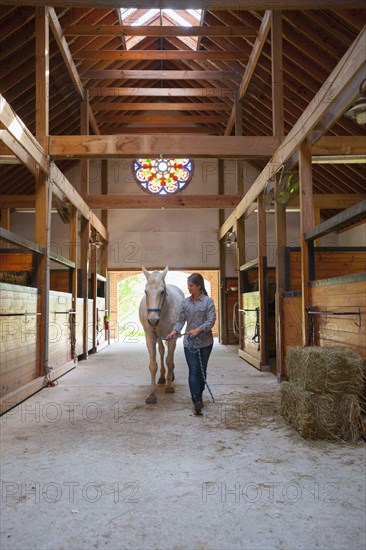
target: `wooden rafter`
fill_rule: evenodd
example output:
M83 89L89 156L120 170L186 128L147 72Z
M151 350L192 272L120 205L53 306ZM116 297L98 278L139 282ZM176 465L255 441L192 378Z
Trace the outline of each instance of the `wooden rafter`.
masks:
M227 80L234 80L238 78L237 72L230 70L216 70L212 71L196 70L142 70L134 69L130 70L118 69L106 69L104 70L88 70L83 73L83 78L97 80L114 79L129 79L133 80L137 79L152 80L218 80L222 81Z
M155 8L185 9L205 9L208 5L210 10L228 10L227 6L220 0L210 0L209 4L205 4L202 0L155 0L154 5ZM240 10L294 10L294 0L240 0ZM51 3L55 6L75 8L76 7L90 7L91 5L95 8L109 8L126 7L126 0L93 0L93 4L90 0L55 0ZM344 6L344 0L322 0L321 5L318 0L296 0L296 9L301 10L338 9ZM6 0L6 5L43 6L49 5L49 0ZM133 8L146 9L151 9L151 0L138 0L133 3ZM350 0L347 4L348 9L364 7L364 2L361 0Z
M203 61L210 60L214 61L223 60L234 60L243 58L243 53L240 51L223 51L219 50L215 51L211 50L202 51L182 50L129 50L125 51L121 50L83 50L74 55L75 59L108 60L120 60L124 61L131 60L137 60L139 61L144 59L151 60L190 60Z
M321 128L323 133L340 117L345 108L355 100L359 93L359 86L363 78L362 70L366 64L364 53L364 46L366 38L366 32L364 28L342 58L316 96L309 104L296 124L285 138L272 158L262 171L245 196L220 229L219 234L221 240L233 226L236 219L241 217L263 190L268 180L275 175L282 164L287 161L300 145L307 135L311 135L311 142L315 143L320 137L320 130L315 133L314 128ZM337 84L332 88L332 101L329 100L330 88L328 82Z
M224 25L215 27L209 26L190 26L192 27L171 25L172 26L135 26L113 25L72 25L65 29L64 34L72 36L153 36L157 37L172 36L224 36L253 37L253 31L242 26L233 27Z
M266 11L263 17L260 29L251 54L249 59L241 82L238 89L237 96L237 101L240 101L244 96L248 87L260 55L266 41L271 25L271 11ZM235 121L235 107L233 106L229 120L225 130L225 135L230 135Z

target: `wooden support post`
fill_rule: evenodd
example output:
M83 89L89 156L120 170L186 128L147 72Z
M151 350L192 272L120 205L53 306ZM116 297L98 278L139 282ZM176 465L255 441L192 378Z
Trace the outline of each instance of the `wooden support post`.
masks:
M101 161L101 191L102 195L108 195L108 161L103 159ZM101 275L107 278L108 249L108 243L103 241L103 245L101 251ZM108 232L108 210L101 210L101 219L102 223Z
M91 261L90 238L91 226L89 220L82 219L81 226L81 275L82 297L84 301L83 351L83 359L87 359L90 348L94 349L95 345L95 313L90 320L88 313L89 283L90 267ZM84 97L80 104L80 129L82 134L89 135L89 107L88 94L86 91ZM80 178L81 182L80 189L80 193L82 197L89 195L89 160L83 158L80 162ZM92 342L89 342L88 334L89 324L93 323L93 337Z
M35 242L44 249L44 253L38 256L37 271L37 284L39 295L38 309L41 313L41 319L37 332L38 350L40 375L50 376L49 359L49 321L50 259L49 255L50 251L51 214L52 196L48 174L43 171L36 164L36 204L35 227ZM36 52L36 136L39 143L43 145L47 155L47 139L49 132L49 25L47 8L41 7L36 7L35 18Z
M70 212L69 247L69 259L75 263L75 267L72 272L71 284L72 300L72 308L76 311L78 289L77 288L77 280L78 258L78 217L76 208L72 205L70 205Z
M312 187L311 145L307 138L300 145L299 158L300 194L300 232L301 254L302 290L302 344L305 345L308 343L308 333L309 323L308 316L306 309L309 305L309 262L310 260L309 241L305 240L304 233L314 227L314 217Z
M80 102L80 128L81 134L89 135L89 104L88 95L86 91L84 99ZM89 195L89 160L83 158L80 162L80 176L81 182L80 193L82 197Z
M1 214L0 227L6 229L6 230L10 230L10 208L1 208ZM2 248L9 248L9 243L5 242L2 242L1 245ZM223 218L223 221L225 221L225 218Z
M283 97L283 66L282 43L282 15L281 11L272 11L271 18L272 22L271 29L271 47L272 77L272 105L273 135L282 139L284 136L284 120Z
M219 316L220 321L219 324L219 339L220 343L225 345L228 344L228 330L227 307L226 282L226 247L224 239L219 240L220 268L220 279L219 283L220 293ZM218 177L219 195L225 195L225 164L223 159L218 159ZM220 227L225 220L225 209L219 209L219 225Z
M259 194L257 201L257 212L258 210L257 221L258 249L258 275L260 302L260 309L259 313L260 317L260 370L265 371L269 371L269 334L268 311L268 292L267 269L267 255L266 218L266 214L264 206L263 194Z
M314 226L320 225L321 221L320 208L315 208L314 206ZM320 246L320 239L316 239L315 241L314 239L314 246Z
M240 270L240 266L245 264L245 221L244 217L237 220L234 226L234 230L237 236L237 259L238 281L239 310L243 308L243 302L242 298L243 290L242 279ZM243 316L241 312L239 312L239 350L244 350L244 323Z
M92 245L90 248L90 280L92 292L93 308L93 316L92 320L93 322L92 345L92 353L96 353L97 349L97 282L97 247ZM91 322L91 319L88 320Z
M80 240L81 260L81 296L84 301L84 311L83 334L83 352L82 356L84 360L88 358L89 345L88 336L88 325L89 321L88 316L88 304L89 282L89 250L90 228L90 222L83 217L81 220L81 236Z
M282 309L282 294L285 290L285 250L287 242L286 229L286 206L281 204L275 203L275 240L277 253L276 256L276 291L275 300L276 334L276 363L277 379L279 383L285 379L285 372L284 355L285 351L283 348L282 336L283 332L287 327L283 326ZM276 193L279 181L279 174L274 175L274 192Z

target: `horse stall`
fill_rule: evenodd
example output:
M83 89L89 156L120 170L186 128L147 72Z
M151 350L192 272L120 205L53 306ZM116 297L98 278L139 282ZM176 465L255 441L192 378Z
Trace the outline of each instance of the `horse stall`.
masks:
M313 345L346 347L354 349L366 358L365 339L365 314L366 310L365 293L366 247L315 247L314 253L313 280L310 281L309 300L309 325L308 344ZM281 351L284 368L283 375L287 376L286 361L286 351L289 346L302 346L302 332L301 325L302 321L301 264L301 250L296 247L287 247L285 257L286 281L286 291L282 293L280 301Z
M259 369L272 365L271 369L275 367L274 359L276 355L275 324L275 267L265 267L264 272L263 306L264 310L261 314L261 297L259 287L259 278L258 261L254 260L246 264L240 268L241 286L243 290L239 312L242 317L242 333L240 341L239 355L248 362Z

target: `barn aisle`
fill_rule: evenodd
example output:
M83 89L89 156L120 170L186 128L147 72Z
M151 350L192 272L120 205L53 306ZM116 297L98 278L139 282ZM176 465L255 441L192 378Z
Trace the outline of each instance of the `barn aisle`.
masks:
M207 391L203 417L193 417L187 386L187 375L181 344L176 355L176 394L164 394L160 387L157 406L145 405L149 377L145 347L136 343L118 343L80 363L77 368L60 379L57 387L45 389L2 417L2 487L1 550L27 550L154 549L198 550L235 549L360 549L365 547L365 446L305 441L284 423L280 415L277 379L269 373L260 373L237 357L235 348L216 345L209 367L209 382L218 403L208 403Z

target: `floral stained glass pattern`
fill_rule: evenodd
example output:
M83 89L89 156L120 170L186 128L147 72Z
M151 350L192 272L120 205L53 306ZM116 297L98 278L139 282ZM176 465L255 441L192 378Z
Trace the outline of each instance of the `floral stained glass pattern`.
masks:
M191 159L161 158L149 159L136 159L133 164L133 171L137 182L142 189L148 193L164 195L165 194L174 194L183 190L191 181L193 169L193 165Z

